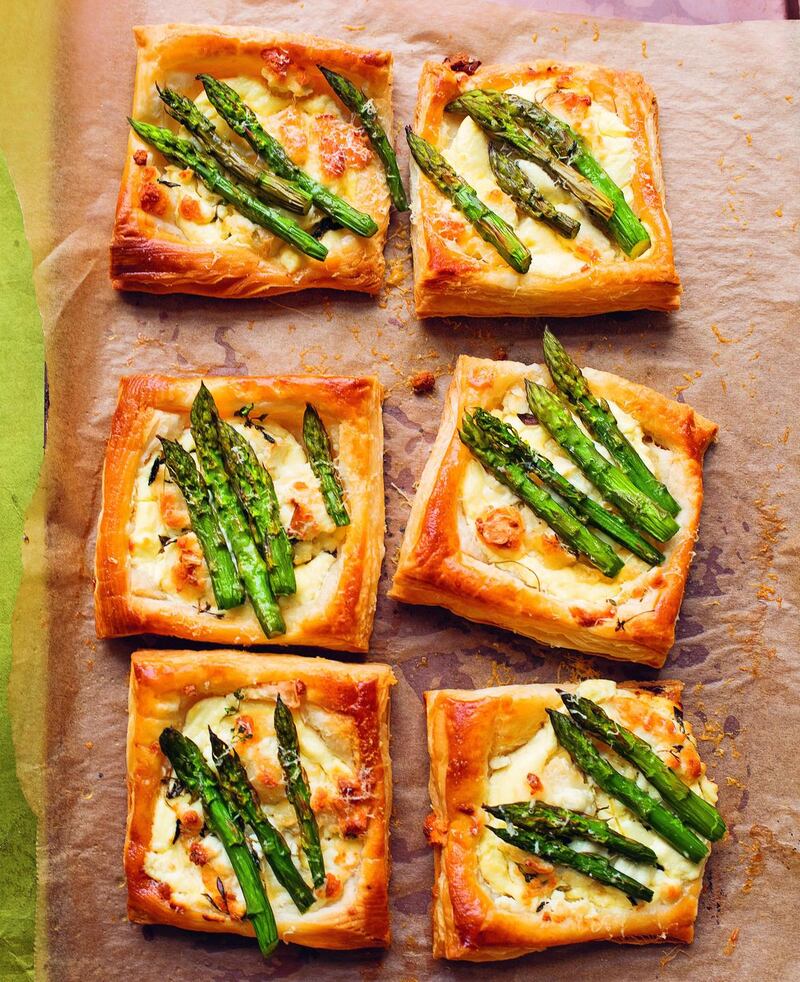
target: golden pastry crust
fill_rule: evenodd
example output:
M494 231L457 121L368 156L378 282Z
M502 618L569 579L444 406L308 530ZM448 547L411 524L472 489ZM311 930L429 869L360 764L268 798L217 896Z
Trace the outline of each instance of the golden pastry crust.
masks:
M389 945L390 937L388 906L389 854L388 843L392 785L389 749L389 690L395 680L390 668L383 664L347 665L320 658L251 655L236 651L142 651L133 654L130 681L127 753L128 783L128 814L124 858L130 920L139 923L166 924L190 930L254 935L248 920L229 916L204 903L202 911L180 901L168 884L155 879L146 872L147 855L152 843L155 806L164 789L162 781L166 763L157 743L164 727L181 728L190 708L199 701L258 686L262 699L272 688L295 708L309 706L328 711L329 718L340 721L342 733L354 734L352 751L360 769L359 808L369 819L359 832L360 856L356 882L331 901L319 904L302 916L280 890L269 890L281 940L317 948L346 949Z
M584 369L593 391L628 413L657 445L672 452L670 481L679 482L681 511L678 517L681 529L665 548L667 562L639 574L625 595L626 602L583 598L580 579L569 583L570 588L549 594L466 551L461 516L461 491L472 455L460 442L457 431L465 409L481 406L490 410L499 407L505 394L525 377L546 381L550 378L542 367L461 356L446 398L440 429L424 471L409 518L390 596L408 602L443 606L469 619L499 626L548 644L661 667L674 640L675 627L696 539L703 496L702 458L718 427L690 408L643 386L607 373ZM615 584L597 575L611 594Z
M604 940L633 944L693 941L704 864L692 868L678 888L669 870L670 882L657 887L653 902L634 905L612 888L599 886L600 895L617 896L618 904L585 905L581 896L573 892L570 904L553 903L553 891L566 876L562 867L552 877L543 866L531 887L522 886L522 899L505 897L502 904L495 903L492 883L486 879L481 840L488 816L481 807L485 803L500 804L491 790L491 760L510 753L531 739L541 727L549 727L545 708L563 708L558 691L575 691L576 685L513 685L481 690L442 690L425 692L432 810L424 829L435 852L435 878L433 910L434 957L479 961L508 959L559 945ZM654 718L668 728L675 709L681 710L682 682L664 681L649 683L620 683L616 691L635 697L631 700L613 696L603 707L614 706L624 724L646 730ZM691 736L691 726L681 720L669 739L682 741L689 776L681 775L688 783L700 779L706 799L716 800L716 786L708 780ZM549 800L557 783L545 777L545 786L533 784L529 796ZM510 861L525 861L526 853L504 844L497 846ZM595 882L575 873L577 888L597 889ZM601 680L591 680L594 686L614 686ZM564 750L556 749L557 758L566 757ZM665 855L678 856L668 845ZM652 845L645 830L642 840Z
M203 88L193 76L202 71L223 78L249 76L280 92L289 109L298 105L295 95L325 97L324 114L302 114L302 145L314 148L313 157L326 138L318 120L330 120L359 151L357 162L342 160L335 176L320 171L315 159L304 166L325 185L336 191L355 165L355 180L348 180L343 196L355 207L372 215L379 229L371 239L337 232L324 262L305 257L288 245L292 266L300 256L299 268L291 269L277 257L283 243L265 229L259 231L261 246L189 240L174 221L158 215L158 196L166 209L172 193L154 183L165 161L131 130L118 201L111 251L111 280L116 289L161 293L183 292L215 297L242 298L273 295L318 287L374 293L380 289L385 265L383 256L390 206L382 165L339 104L316 66L321 63L348 76L374 100L386 132L392 131L392 54L303 34L282 34L256 28L171 25L137 27L134 31L138 49L132 117L176 129L155 95L155 84L173 84L181 93L194 98ZM226 135L252 158L252 150L225 127ZM145 153L145 166L138 165L135 156ZM261 118L269 130L271 120Z
M299 432L305 403L313 403L328 428L338 427L338 466L342 477L350 519L335 556L336 578L287 620L287 633L270 639L271 644L320 646L345 651L368 651L384 547L382 389L376 378L289 376L266 377L216 377L205 380L223 418L231 419L238 408L253 403L290 429ZM132 586L131 531L134 491L143 463L143 454L156 438L163 413L176 414L188 425L188 414L200 382L199 378L174 378L163 376L133 376L122 379L104 464L102 509L98 525L95 567L95 613L98 638L147 632L223 644L246 645L267 643L250 605L216 617L180 597L137 591Z
M572 85L590 93L591 100L613 111L628 128L633 146L632 208L649 230L652 247L637 260L629 260L617 249L615 258L598 261L587 254L585 264L568 274L555 276L542 272L535 248L530 269L524 276L512 271L492 246L483 244L466 218L455 242L442 232L452 223L450 206L438 190L412 165L412 238L417 316L582 316L613 311L645 308L668 311L679 308L681 287L674 265L670 223L665 208L665 193L660 155L657 103L652 91L639 73L619 71L591 64L567 65L546 59L524 64L481 66L473 75L452 71L447 64L425 62L420 79L414 131L441 149L446 130L444 106L461 92L474 88L503 89L539 81L569 90ZM486 202L491 208L508 199L497 189L498 200Z

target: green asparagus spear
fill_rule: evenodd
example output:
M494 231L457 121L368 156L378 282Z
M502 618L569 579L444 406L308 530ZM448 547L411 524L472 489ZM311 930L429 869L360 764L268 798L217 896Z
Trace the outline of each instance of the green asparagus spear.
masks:
M466 92L446 106L447 111L466 113L485 131L513 145L522 155L538 164L559 184L571 193L593 213L604 221L608 221L614 213L614 204L605 194L594 187L592 183L570 166L559 159L539 136L528 134L517 125L508 109L499 104L487 93L477 88Z
M293 548L280 519L280 508L272 477L259 460L249 442L237 430L220 420L219 434L225 467L240 501L251 520L256 540L261 547L268 569L270 584L275 595L288 595L296 592L296 582L293 563Z
M557 443L565 450L585 475L611 503L617 506L624 516L639 529L653 536L661 542L668 541L679 529L679 525L671 515L636 488L626 475L598 452L591 440L586 437L573 420L568 410L557 397L543 386L526 379L526 393L531 410L543 424Z
M169 760L178 779L192 796L201 800L208 827L224 847L244 896L248 918L253 925L261 952L267 958L278 944L278 933L273 913L261 879L259 870L241 828L235 819L214 775L197 745L178 730L168 727L162 731L159 742L162 751Z
M208 570L217 608L228 609L244 604L245 594L234 563L208 498L208 492L191 455L178 443L159 436L167 470L183 495L189 514L191 526L201 546Z
M407 211L409 206L398 168L397 159L393 148L379 120L375 104L362 91L341 75L318 64L319 69L343 104L353 113L358 116L373 147L383 163L385 169L387 185L395 208L400 212Z
M301 845L306 856L314 885L320 888L326 881L324 863L316 817L311 807L311 796L309 784L301 762L296 727L291 713L278 694L274 714L275 731L278 743L278 754L284 775L287 798L293 807L299 824Z
M627 203L623 193L595 158L585 140L568 125L541 105L513 94L491 93L505 104L513 118L542 136L559 159L568 164L581 174L612 201L615 212L608 221L608 230L626 254L635 259L650 248L651 241L646 229Z
M162 89L156 84L157 91L169 114L197 137L204 149L237 179L252 188L258 196L269 203L299 214L307 214L311 206L311 197L295 184L255 167L240 154L236 147L219 135L212 121L203 114L194 102L171 89Z
M506 827L487 826L494 834L504 841L525 851L559 865L573 869L591 878L622 891L628 898L650 902L653 898L653 891L638 881L617 870L605 857L591 853L579 853L560 842L527 829L523 830L511 825Z
M593 734L636 767L656 789L671 808L685 823L710 840L717 841L726 833L726 826L718 811L709 803L690 789L661 759L653 750L648 743L609 717L600 706L588 699L562 692L561 697L573 720L580 728Z
M563 839L583 839L603 845L611 852L625 856L637 862L657 866L657 857L654 851L642 843L614 831L606 821L539 801L532 801L493 806L483 805L484 810L497 818L523 830Z
M417 164L430 181L469 219L480 236L494 247L505 261L518 273L527 273L531 263L531 255L528 249L517 237L512 227L482 202L473 188L457 175L438 150L422 138L413 133L410 127L406 127L406 138L412 154Z
M623 562L608 544L594 536L573 513L563 507L544 490L528 478L524 468L495 449L469 414L465 412L459 437L475 457L495 478L508 487L540 518L552 528L567 547L582 555L594 566L611 579L623 568Z
M580 228L580 223L566 214L557 210L541 193L498 141L492 140L489 145L489 159L492 171L499 186L525 213L551 227L561 236L570 239L574 239Z
M138 135L178 166L191 169L211 192L217 194L234 207L245 217L268 230L312 258L323 260L327 254L326 247L307 233L292 219L255 198L250 191L228 180L211 157L205 154L195 142L178 137L169 130L129 118L130 125Z
M607 401L594 396L582 372L549 329L545 328L543 342L545 360L551 375L557 387L568 400L583 423L595 439L607 449L618 465L635 486L673 516L678 514L680 507L663 484L653 474L620 429Z
M350 525L350 519L343 498L343 488L333 461L333 455L329 436L317 411L311 404L307 404L303 419L303 438L310 466L320 484L327 512L337 527Z
M241 818L251 827L261 845L265 857L277 880L290 895L296 907L303 913L315 902L315 897L294 864L290 850L282 835L271 823L263 811L257 794L235 749L224 742L208 727L213 757L217 770L220 785L224 793L235 805Z
M665 556L633 529L619 516L609 511L576 487L558 472L552 463L523 440L514 428L482 408L475 408L474 413L475 422L491 440L493 445L523 467L526 472L532 473L555 492L591 525L601 530L652 566L663 563Z
M695 863L702 861L708 853L708 846L677 817L658 801L639 788L636 783L619 772L602 757L593 744L569 716L552 709L547 709L558 742L568 753L577 767L596 782L601 789L618 800L686 858Z
M238 93L225 83L206 74L196 76L202 82L210 102L234 132L248 141L254 150L276 174L297 184L310 195L317 208L334 218L343 226L365 237L370 237L378 231L378 226L370 216L355 209L343 199L326 188L292 162L279 142L265 130L254 113L242 100Z
M191 409L191 429L203 475L208 486L215 513L235 560L246 590L260 624L268 638L285 632L284 621L270 586L267 567L251 535L247 518L226 471L219 436L219 415L212 395L202 382Z

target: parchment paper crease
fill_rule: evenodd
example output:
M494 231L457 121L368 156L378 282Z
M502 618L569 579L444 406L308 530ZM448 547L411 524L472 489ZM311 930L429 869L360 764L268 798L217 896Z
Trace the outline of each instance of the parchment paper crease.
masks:
M56 221L49 238L34 227L37 242L50 242L38 269L39 297L45 319L51 400L45 479L49 525L47 546L51 607L45 760L24 760L23 767L46 766L46 921L39 967L54 979L259 979L402 980L570 978L796 979L798 771L797 515L798 495L797 351L798 253L798 25L761 23L703 28L643 25L544 15L482 3L246 2L74 2L63 6L55 84L51 198ZM686 703L717 781L731 833L711 859L694 945L687 949L605 945L564 949L493 967L433 963L427 910L433 865L420 829L428 808L422 693L427 688L561 679L577 675L642 676L619 665L569 655L429 609L403 607L384 598L413 491L434 434L448 375L458 352L534 361L540 356L540 321L416 322L411 312L407 219L394 222L389 286L380 301L324 293L242 303L115 294L108 285L107 251L126 138L134 65L133 24L166 20L270 25L388 47L396 54L396 123L410 121L421 61L465 51L487 62L543 57L593 61L643 71L659 97L668 201L685 292L683 309L673 317L644 313L555 324L562 339L585 363L626 375L684 399L721 424L719 443L706 460L706 507L677 643L662 675L686 681ZM392 897L394 944L389 952L333 955L283 947L268 966L249 942L127 925L121 859L125 814L124 752L128 656L141 640L96 643L92 619L91 574L101 461L120 374L145 371L267 373L273 370L379 374L386 387L387 559L370 659L390 661L400 679L393 698L395 790ZM26 179L24 159L9 159L29 222L35 222L38 190ZM406 378L423 367L440 375L433 396L413 397Z

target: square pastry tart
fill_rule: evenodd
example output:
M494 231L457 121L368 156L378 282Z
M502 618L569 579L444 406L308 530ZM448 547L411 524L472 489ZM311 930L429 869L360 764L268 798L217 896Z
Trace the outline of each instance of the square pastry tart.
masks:
M376 378L307 376L184 378L133 376L122 379L103 471L103 497L96 547L95 615L99 638L148 632L224 644L312 645L351 651L367 651L384 548L382 390Z
M307 35L282 34L257 28L174 25L136 27L137 59L132 118L139 123L167 128L183 139L190 135L167 110L166 98L196 116L202 127L212 126L212 140L225 140L240 162L227 170L212 160L211 167L268 205L281 225L292 224L292 234L281 236L225 197L214 175L209 186L183 158L171 157L132 130L128 143L111 249L111 279L115 288L156 293L178 292L233 298L272 295L316 287L376 293L382 282L390 200L382 165L359 123L337 98L318 66L333 70L357 86L371 102L386 132L392 129L392 54ZM220 112L227 106L209 99L214 93L198 75L218 86L222 98L232 97L243 114L251 113L235 132ZM250 119L265 132L269 150L255 154ZM307 194L308 179L322 186L320 194ZM303 170L305 187L297 190L296 168ZM326 207L333 197L343 204L344 212ZM255 166L262 176L247 183Z
M425 828L436 855L433 918L434 956L477 961L507 959L559 945L604 940L635 944L692 940L709 840L724 836L726 826L714 807L718 788L709 778L681 709L679 682L628 683L592 679L576 686L514 685L474 691L444 690L426 692L432 811ZM680 813L666 807L668 793L683 802ZM605 737L597 738L588 725L609 730ZM654 797L649 780L664 790L664 797ZM616 784L609 792L608 774L614 771ZM654 809L645 820L640 808Z
M672 508L672 514L649 500L609 458L606 448L589 436L575 406L550 392L547 367L461 356L446 401L438 435L420 481L405 533L390 595L402 601L441 606L476 621L496 625L553 646L566 647L660 667L671 645L697 535L703 493L701 460L718 427L690 408L645 387L601 371L574 369L589 395L576 405L592 400L615 421L614 431L632 449ZM578 465L572 440L579 441L580 460L590 457L587 470ZM568 357L548 331L549 342ZM546 404L533 406L531 396Z
M426 62L421 73L414 131L441 155L458 182L468 185L480 211L493 211L494 230L487 241L485 221L477 224L425 175L412 165L412 233L416 308L418 316L584 316L604 312L645 308L668 311L679 307L680 285L675 268L660 156L657 106L654 94L640 75L587 64L570 65L543 60L515 65L468 66L469 73L440 63ZM513 237L511 262L491 243L499 221L503 241Z
M163 924L199 931L254 935L252 881L245 894L224 833L207 800L218 793L244 840L268 899L279 939L317 948L344 949L388 945L390 937L388 903L391 766L389 751L389 690L395 679L386 664L346 665L319 658L255 655L226 650L206 651L138 651L132 657L128 738L128 818L124 860L128 891L128 916L133 922ZM276 721L278 704L293 732L316 832L317 853L313 855L294 806L284 757L287 737ZM211 790L198 794L173 760L176 747L188 748ZM227 777L232 763L249 799L245 806L231 805L236 798Z

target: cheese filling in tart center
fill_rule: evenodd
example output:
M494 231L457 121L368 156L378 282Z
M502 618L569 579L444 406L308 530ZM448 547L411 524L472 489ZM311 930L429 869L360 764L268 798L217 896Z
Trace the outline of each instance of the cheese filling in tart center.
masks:
M227 611L216 610L212 586L200 545L190 527L189 515L182 494L163 466L158 467L154 480L150 481L160 448L157 436L177 440L188 451L194 447L186 416L158 411L153 413L149 437L145 443L135 483L129 531L131 589L135 595L157 599L177 599L194 608L234 624L255 619L250 601ZM334 589L341 567L341 549L349 529L336 527L328 514L317 479L312 470L301 443L290 430L269 418L246 427L240 417L227 420L245 437L273 478L283 526L294 543L296 593L278 599L288 630ZM335 452L337 433L335 426L330 433ZM261 415L258 405L250 411L253 419Z
M608 821L612 829L653 849L661 869L612 854L610 861L614 867L654 891L653 904L672 905L685 891L688 885L701 879L705 862L691 863L659 836L647 829L627 808L585 777L558 743L548 717L526 742L516 747L494 748L490 757L486 804L492 805L536 799ZM499 907L524 907L557 921L566 916L593 917L608 909L631 910L631 903L623 892L563 866L555 867L509 845L484 828L478 847L478 870L482 884ZM707 779L693 739L684 732L683 723L668 700L650 699L643 703L634 690L619 688L609 680L588 680L577 687L577 694L597 702L608 715L648 742L654 750L692 790L713 805L717 798L716 786ZM635 768L605 746L602 752L609 762L653 797L660 797ZM605 854L601 846L575 839L567 843L572 850Z
M531 250L537 274L556 278L567 277L601 263L627 259L622 249L602 231L593 217L573 195L559 186L534 162L517 159L520 168L545 197L561 211L580 222L580 229L575 239L570 240L559 235L544 223L524 214L499 187L490 166L488 154L489 137L468 115L462 119L445 113L441 146L443 154L459 175L475 188L480 199L512 226L517 236ZM621 190L629 204L633 204L632 182L635 170L634 142L630 130L614 112L595 101L587 88L572 80L569 89L556 89L556 81L538 81L510 87L507 92L532 101L543 101L550 111L568 122L578 134L586 139L594 156ZM441 205L452 212L452 227L439 229L451 248L459 248L474 259L493 249L482 241L448 201ZM518 275L505 264L503 268L513 280Z
M278 689L292 707L303 765L311 791L311 802L317 819L327 879L307 917L337 902L350 903L358 888L363 844L369 821L368 789L364 789L361 763L356 758L357 736L354 719L317 707L302 698L300 683L248 687L225 696L201 699L188 710L181 732L195 742L213 768L208 727L236 750L260 799L265 815L287 842L295 864L310 887L312 879L300 842L296 814L286 797L273 720ZM245 911L243 894L222 843L206 830L202 802L193 800L169 779L164 779L153 815L152 835L143 865L146 873L170 889L170 903L194 910L206 910L208 919L241 918ZM280 929L282 920L295 920L299 914L286 890L279 884L268 865L262 862L263 880ZM257 839L248 831L248 841L260 860L263 853Z
M229 77L221 79L233 88L251 108L269 134L276 138L294 163L358 210L376 216L385 205L386 191L381 167L364 132L344 115L335 96L316 92L296 79L290 67L286 77ZM264 260L278 261L290 274L315 261L248 219L208 189L192 171L170 164L151 168L140 196L142 205L161 221L177 228L189 242L216 245L243 246L259 254ZM228 127L201 89L194 101L203 114L214 123L220 136L236 146L244 158L269 171L265 162L258 162L248 144ZM346 229L324 230L319 239L331 253L353 249L359 236ZM305 216L276 209L310 232L327 216L314 206ZM196 90L199 84L185 74L171 73L165 84L184 94ZM166 115L154 90L152 97L151 119L176 131L178 125Z
M664 575L659 566L652 567L620 545L604 538L624 560L624 567L612 580L564 547L550 527L521 502L514 493L486 471L478 461L471 457L467 464L460 495L459 532L462 552L480 562L492 564L494 571L513 577L554 599L567 603L578 603L606 616L624 616L653 609L659 587L663 587ZM602 504L602 496L530 412L522 381L507 389L501 404L490 412L514 428L528 445L551 461L560 474L585 493ZM675 453L654 443L634 418L612 402L608 402L621 430L650 469L668 488L682 508L675 521L691 513L691 487ZM684 538L683 528L669 542L659 546L668 559ZM547 384L546 373L531 371L529 378ZM610 459L604 447L595 443L598 452ZM584 373L591 381L593 372L588 368ZM575 416L575 421L588 437L588 433Z

